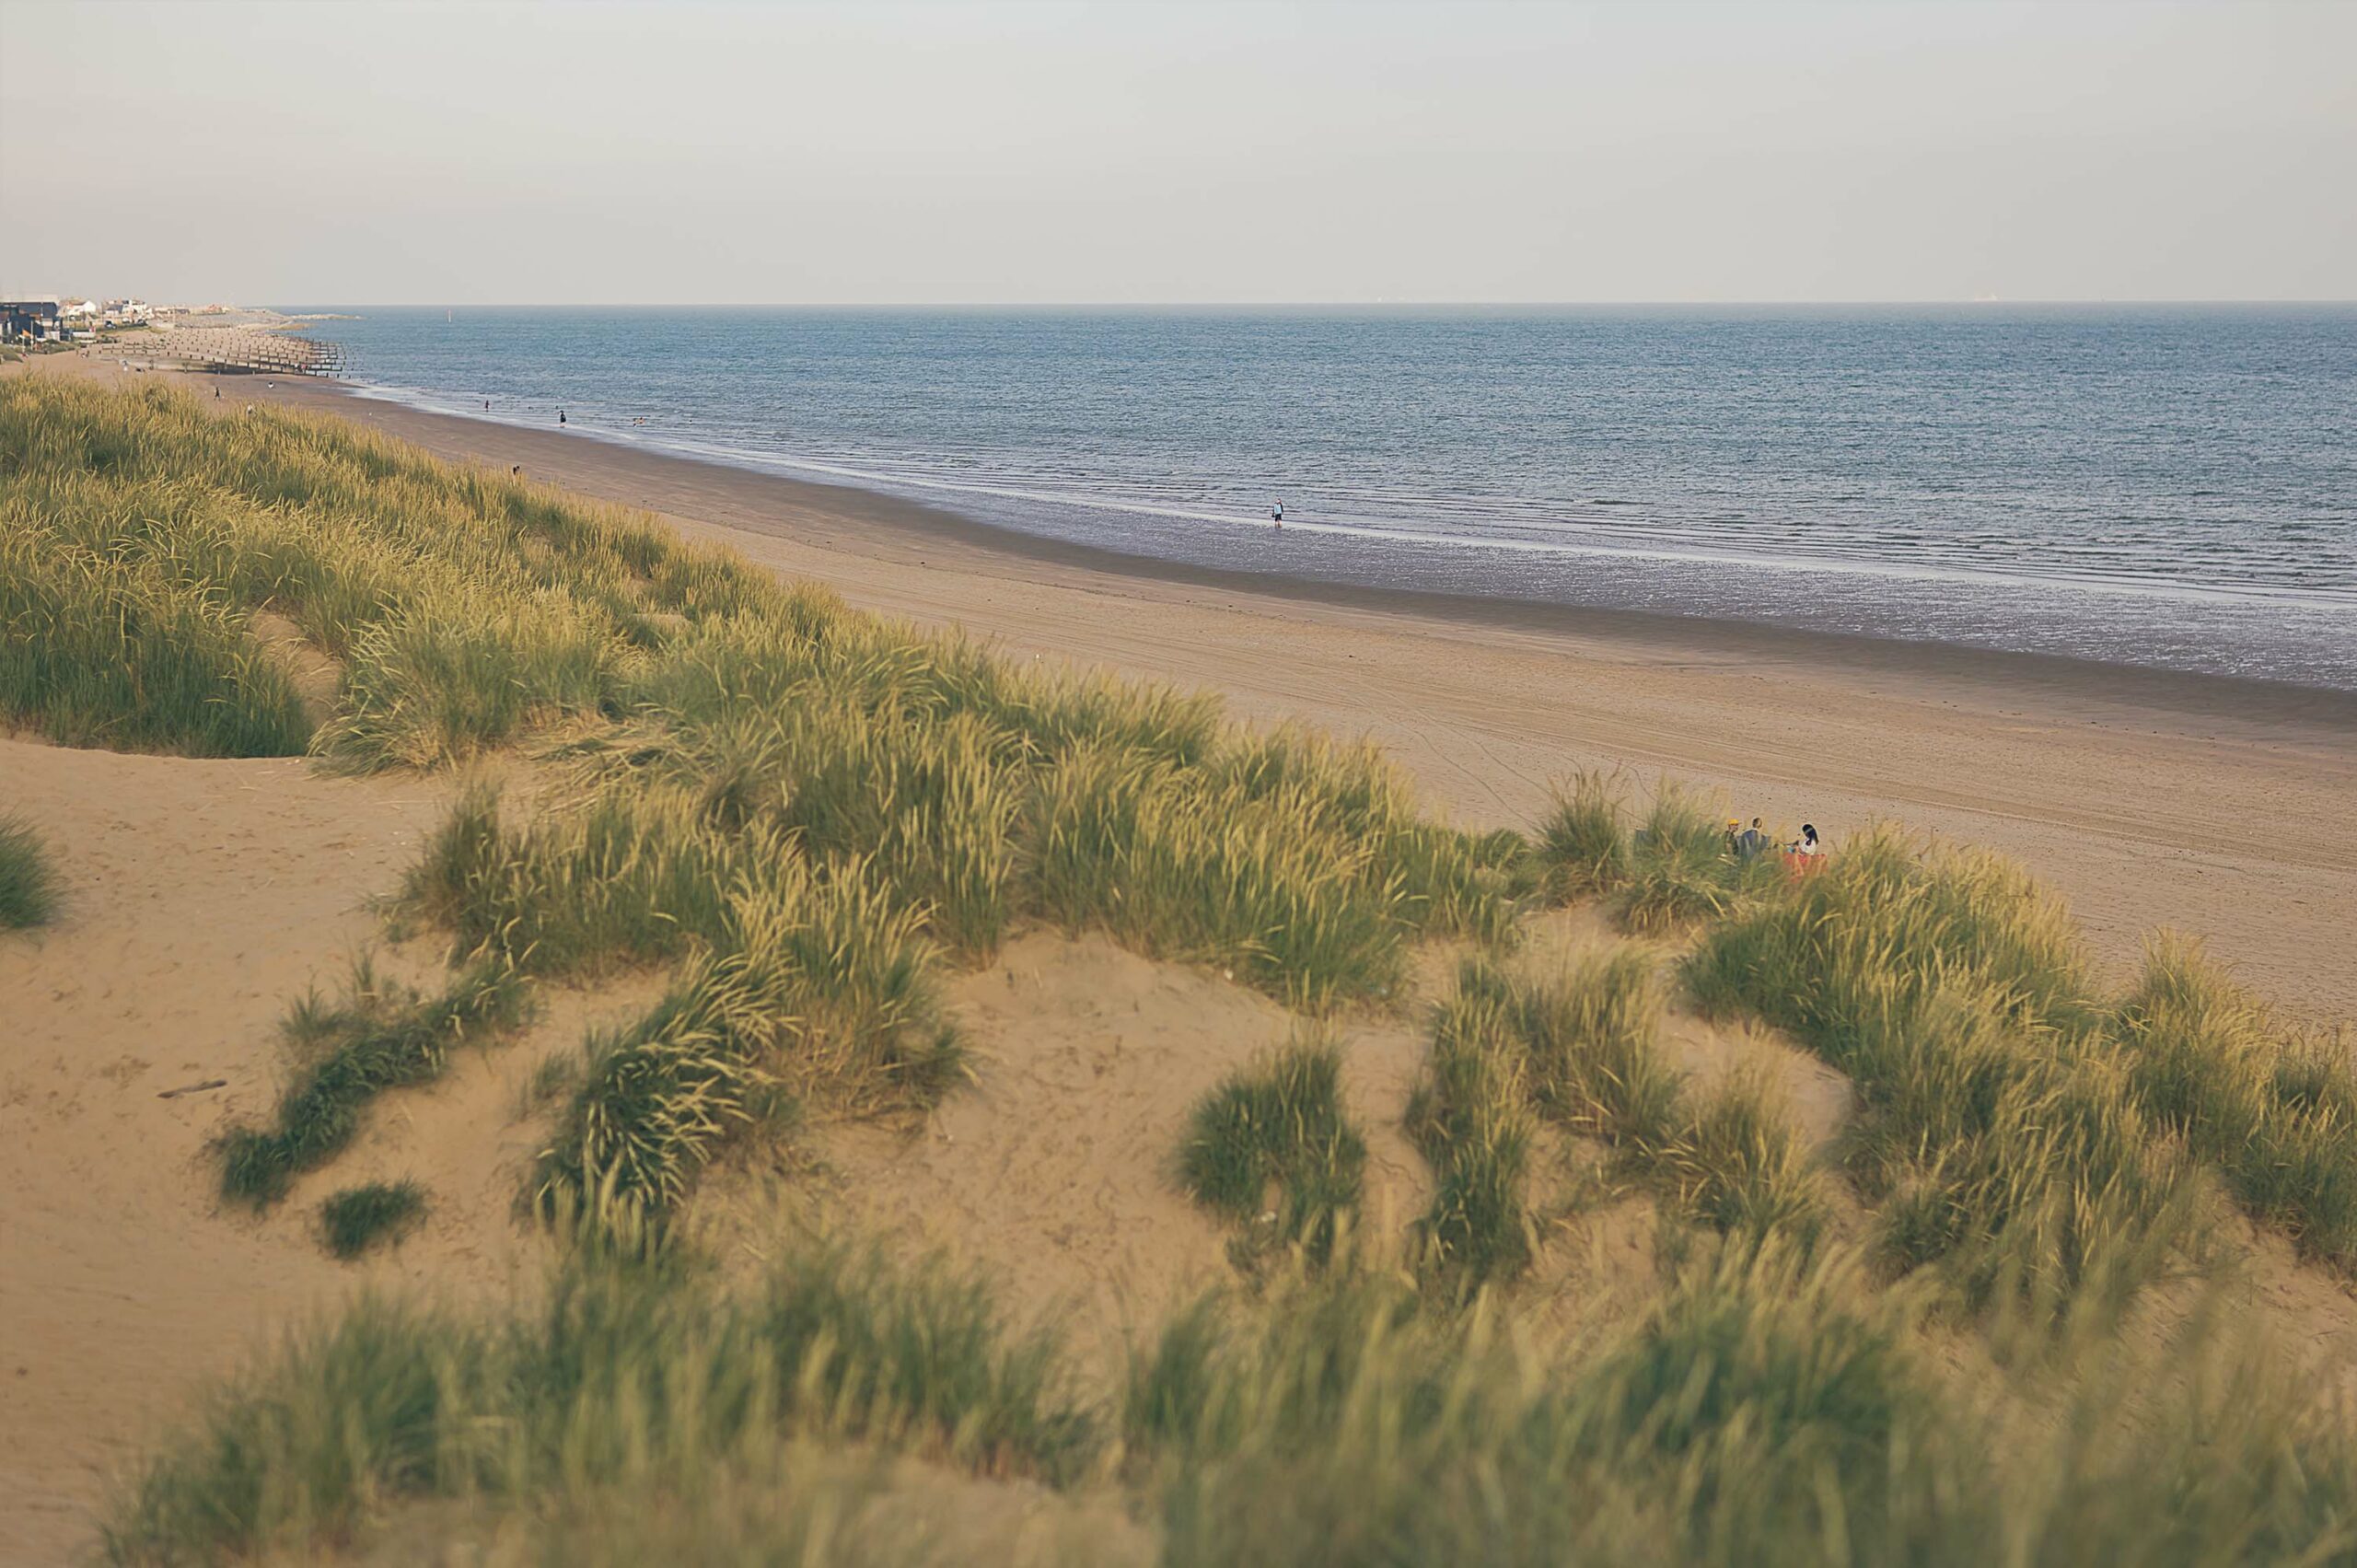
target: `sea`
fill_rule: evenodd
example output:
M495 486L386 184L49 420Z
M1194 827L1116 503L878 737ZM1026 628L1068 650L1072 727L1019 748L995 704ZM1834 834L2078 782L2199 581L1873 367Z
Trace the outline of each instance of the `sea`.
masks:
M1320 581L1732 620L2357 690L2357 306L1976 306L1156 308L284 308L336 316L309 329L342 344L366 394L469 416L576 435L912 498L1002 528L1142 557Z

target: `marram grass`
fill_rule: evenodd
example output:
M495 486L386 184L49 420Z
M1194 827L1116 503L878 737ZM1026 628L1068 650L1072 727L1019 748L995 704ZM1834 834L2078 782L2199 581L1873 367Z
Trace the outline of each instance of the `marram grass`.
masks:
M1029 922L1105 931L1143 953L1219 967L1311 1014L1395 997L1410 944L1429 933L1506 943L1529 879L1516 834L1469 835L1425 819L1383 757L1294 729L1247 733L1223 720L1215 698L1095 677L1034 673L972 644L852 611L825 588L784 583L723 552L688 546L650 519L567 500L505 475L455 469L343 423L270 411L223 420L159 388L135 396L41 377L0 388L0 511L7 547L36 565L8 580L41 598L43 638L10 638L0 710L76 741L222 752L313 750L337 769L443 768L494 749L529 746L572 780L538 813L511 815L482 792L463 799L408 880L402 919L451 938L458 959L522 983L656 964L678 978L671 998L601 1058L551 1147L542 1186L668 1207L726 1138L781 1095L859 1106L922 1103L955 1074L955 1044L933 1001L945 966L986 961L1009 930ZM284 1128L233 1139L231 1190L260 1196L341 1138L353 1097L338 1089ZM244 629L256 610L283 615L342 667L334 710L312 734L273 656ZM747 912L784 937L750 953Z
M1337 1229L1358 1206L1365 1153L1364 1139L1349 1119L1342 1101L1343 1053L1332 1040L1296 1040L1266 1059L1227 1079L1195 1105L1180 1151L1180 1182L1198 1202L1232 1221L1276 1226L1274 1239L1303 1242L1317 1256L1330 1250Z
M981 1473L1065 1481L1076 1472L1094 1438L1091 1417L1071 1399L1052 1341L1008 1330L986 1289L937 1265L901 1270L848 1244L792 1242L755 1286L724 1291L713 1269L676 1249L581 1245L567 1250L537 1309L491 1320L375 1295L295 1337L244 1378L226 1387L180 1441L166 1446L119 1497L104 1528L107 1557L121 1563L315 1559L323 1548L353 1539L404 1503L460 1499L509 1511L521 1527L546 1504L622 1486L644 1499L703 1484L738 1466L772 1461L796 1440L912 1454Z
M1406 1124L1434 1171L1434 1197L1421 1227L1436 1258L1467 1283L1510 1278L1528 1263L1534 1248L1529 1167L1534 1139L1542 1123L1603 1141L1621 1177L1657 1191L1677 1215L1715 1231L1805 1248L1822 1229L1828 1209L1823 1179L1780 1096L1757 1068L1739 1070L1707 1093L1694 1094L1659 1051L1657 1037L1665 1000L1652 951L1623 945L1580 954L1553 969L1513 970L1485 958L1467 960L1436 1013L1428 1074L1410 1104Z
M526 1005L525 991L512 970L479 966L457 975L440 996L426 997L382 978L364 959L343 995L331 1002L312 994L292 1009L283 1029L296 1061L293 1079L283 1092L267 1126L234 1125L215 1141L223 1197L260 1206L278 1201L296 1176L324 1163L351 1143L371 1101L382 1092L438 1077L453 1047L492 1039L518 1023Z
M353 1260L376 1249L395 1244L423 1223L429 1206L425 1188L415 1180L369 1183L340 1191L322 1202L319 1214L322 1239L331 1254L342 1260Z
M2356 1545L2357 1447L2344 1412L2233 1316L2203 1310L2165 1342L2076 1334L2031 1362L2003 1356L1968 1384L1942 1370L1945 1353L1920 1333L1921 1294L1883 1291L1853 1253L1760 1243L1710 1248L1678 1268L1636 1320L1605 1332L1520 1312L1500 1296L1438 1292L1353 1233L1324 1266L1277 1271L1254 1294L1214 1293L1144 1330L1109 1412L1084 1400L1056 1342L1011 1329L982 1285L933 1264L903 1269L843 1242L788 1240L761 1277L738 1285L684 1244L652 1249L610 1229L575 1237L533 1306L480 1317L377 1295L290 1338L129 1475L103 1515L105 1556L117 1563L313 1559L337 1552L454 1560L488 1537L528 1561L572 1561L587 1515L640 1541L706 1541L679 1511L732 1520L748 1481L823 1472L823 1455L915 1458L909 1484L939 1487L943 1469L1093 1494L1152 1527L1164 1562L1820 1564L1829 1561L1981 1564L1996 1541L2025 1564L2335 1561Z
M24 930L46 924L55 917L60 902L58 878L45 845L30 826L16 817L0 817L0 931Z
M1805 879L1727 854L1714 820L1669 790L1632 826L1610 781L1574 777L1529 841L1433 823L1381 755L1295 730L1240 730L1205 695L1017 668L978 645L879 620L631 517L432 459L336 422L269 412L222 420L160 389L134 396L36 377L0 385L0 714L64 741L207 755L313 753L338 769L447 768L487 750L523 750L550 773L535 811L470 793L412 871L400 918L449 939L458 972L439 997L370 982L294 1014L295 1075L272 1119L226 1139L224 1191L265 1202L349 1142L376 1094L432 1076L453 1043L505 1028L539 982L655 967L670 983L647 1015L592 1043L535 1170L533 1193L566 1244L544 1307L482 1319L375 1298L296 1339L152 1458L106 1516L117 1562L300 1559L458 1526L558 1561L597 1540L811 1558L855 1538L801 1457L852 1446L998 1477L1111 1487L1171 1562L1981 1562L2333 1561L2357 1551L2351 1424L2247 1335L2205 1318L2165 1347L2107 1331L2198 1218L2204 1175L2322 1259L2357 1258L2356 1086L2330 1040L2297 1037L2185 947L2161 946L2126 997L2096 985L2067 915L2003 862L1864 833ZM1329 1056L1297 1051L1212 1097L1181 1166L1208 1202L1332 1214L1329 1241L1142 1333L1110 1432L1050 1342L1008 1330L979 1284L934 1269L904 1274L855 1249L794 1243L760 1286L735 1292L668 1221L731 1138L818 1108L857 1113L931 1104L964 1070L943 979L1030 923L1103 932L1142 952L1216 965L1312 1016L1399 1004L1413 942L1446 935L1483 948L1440 1006L1408 1131L1434 1173L1416 1268L1365 1251L1346 1216L1359 1158ZM1660 1060L1655 960L1628 952L1547 972L1507 966L1518 910L1531 896L1603 899L1624 927L1694 940L1678 972L1703 1006L1761 1016L1850 1074L1859 1105L1836 1155L1867 1216L1864 1256L1824 1234L1828 1181L1759 1077L1697 1092ZM1593 1137L1700 1232L1639 1322L1606 1335L1520 1317L1506 1283L1540 1246L1529 1190L1536 1150L1561 1132ZM1924 1359L1914 1318L1938 1286L1984 1306L1991 1341L2030 1323L2038 1348L1968 1398ZM282 614L341 667L334 710L315 731L250 619ZM334 1199L358 1237L401 1202Z
M1852 1078L1859 1105L1845 1136L1848 1169L1864 1196L1879 1203L1884 1249L1894 1266L1943 1262L1971 1298L1985 1300L2001 1279L2057 1300L2096 1284L2117 1304L2162 1264L2188 1214L2189 1169L2182 1144L2167 1137L2139 1101L2066 915L2017 871L1988 855L1954 850L1920 854L1891 833L1855 840L1823 869L1708 933L1683 965L1687 983L1706 1009L1744 1008L1787 1030ZM2142 1259L2141 1273L2091 1272L2096 1260Z

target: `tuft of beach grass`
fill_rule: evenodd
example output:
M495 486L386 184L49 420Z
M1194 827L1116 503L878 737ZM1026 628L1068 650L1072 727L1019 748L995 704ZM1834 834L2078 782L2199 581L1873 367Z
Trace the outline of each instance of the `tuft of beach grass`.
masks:
M57 876L46 848L34 830L18 817L0 817L0 930L25 930L46 924L55 917L61 898Z
M340 1191L323 1202L319 1213L322 1239L330 1253L341 1260L351 1261L379 1247L394 1245L424 1223L428 1204L426 1190L416 1180L367 1183Z

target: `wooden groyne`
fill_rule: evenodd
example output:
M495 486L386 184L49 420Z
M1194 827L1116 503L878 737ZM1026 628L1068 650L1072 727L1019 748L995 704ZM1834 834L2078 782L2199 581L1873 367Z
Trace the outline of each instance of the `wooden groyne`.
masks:
M343 373L345 365L342 349L336 344L280 332L241 328L180 329L140 340L132 354L150 361L199 366L220 372L299 376L336 376Z

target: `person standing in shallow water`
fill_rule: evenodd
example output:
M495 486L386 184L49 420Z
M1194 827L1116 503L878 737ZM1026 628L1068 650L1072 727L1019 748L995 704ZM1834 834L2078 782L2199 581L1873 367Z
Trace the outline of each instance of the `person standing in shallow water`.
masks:
M1272 526L1278 529L1282 529L1283 516L1283 505L1281 499L1273 503L1271 508Z
M559 423L561 426L566 424L566 418L565 412L562 409L559 410Z

